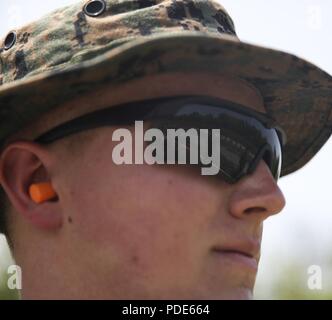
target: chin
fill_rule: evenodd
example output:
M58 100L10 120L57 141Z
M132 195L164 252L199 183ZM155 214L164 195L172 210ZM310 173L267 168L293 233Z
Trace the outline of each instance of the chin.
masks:
M217 291L214 289L207 291L202 292L198 292L194 294L191 293L189 297L186 296L185 299L204 300L252 300L254 299L253 294L253 289L251 288L240 287L236 288L232 287L234 288L224 288L220 290Z
M235 290L233 294L230 295L229 299L232 300L253 300L253 291L252 289L244 288L240 288L242 289Z

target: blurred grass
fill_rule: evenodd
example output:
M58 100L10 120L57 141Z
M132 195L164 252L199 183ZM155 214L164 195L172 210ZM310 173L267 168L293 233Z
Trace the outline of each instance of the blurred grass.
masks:
M9 289L7 285L8 276L5 272L2 272L1 276L0 274L0 300L18 300L19 298L19 293L17 290L13 290Z
M265 277L261 278L255 291L255 299L258 300L262 299L273 300L332 300L332 271L331 264L322 265L322 289L310 289L308 286L308 280L311 275L308 275L308 268L309 264L304 261L293 260L283 261L286 259L281 259L284 260L274 264L280 271L277 273L271 271L271 277L269 277L269 272L265 270Z
M8 244L5 237L4 236L0 234L0 300L15 300L19 299L19 292L16 290L12 290L8 288L7 283L10 274L7 274L7 270L10 265L14 264L13 258L12 258Z
M309 289L307 284L308 276L306 272L298 272L301 270L305 270L301 264L301 266L291 261L283 270L284 276L281 276L279 280L275 282L272 288L272 295L274 299L291 300L332 300L332 284L327 274L323 271L322 280L322 290L315 290ZM326 268L322 269L326 271Z

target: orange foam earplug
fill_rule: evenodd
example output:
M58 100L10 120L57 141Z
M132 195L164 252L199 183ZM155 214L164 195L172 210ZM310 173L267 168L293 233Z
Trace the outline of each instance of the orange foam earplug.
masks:
M30 185L29 189L29 193L31 198L34 202L38 204L56 197L56 194L50 182L45 182L43 183L38 183Z

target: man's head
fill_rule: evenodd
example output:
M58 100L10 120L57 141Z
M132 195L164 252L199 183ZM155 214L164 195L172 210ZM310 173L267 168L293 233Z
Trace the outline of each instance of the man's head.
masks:
M299 169L315 155L331 134L331 77L318 68L293 55L241 42L237 37L232 19L217 1L125 0L88 0L56 11L7 35L0 50L0 144L6 143L2 149L0 167L0 181L8 198L7 225L15 259L23 270L23 297L130 298L248 298L252 296L264 219L281 211L285 202L265 158L258 163L255 170L232 185L220 179L200 175L194 168L182 165L116 165L111 155L116 143L111 138L117 126L105 126L83 131L47 144L37 143L34 139L57 125L98 109L102 109L133 101L142 101L163 96L204 95L234 102L269 118L287 134L287 143L283 149L282 176ZM29 196L29 186L45 182L53 187L56 197L37 205ZM229 128L236 138L227 140L234 150L242 150L242 139L255 146L253 137L244 135L247 123L243 120L244 128ZM237 151L228 153L231 159ZM244 168L251 162L244 160Z
M44 146L28 141L22 141L19 136L32 139L55 125L90 111L125 102L133 96L142 98L184 94L191 92L202 93L240 103L256 110L263 110L264 106L258 92L246 82L233 78L193 74L189 77L184 74L151 77L148 88L145 81L133 81L124 87L114 88L107 87L58 107L54 115L48 115L16 136L3 152L1 159L1 182L12 204L11 215L9 219L13 251L18 264L23 267L24 277L23 296L29 297L138 298L186 298L190 299L251 298L257 269L240 255L225 254L226 251L242 251L253 256L258 260L263 221L271 215L279 212L284 207L284 199L267 165L262 160L254 173L232 185L214 177L201 176L196 170L183 165L115 165L112 160L112 150L116 144L111 138L116 127L103 127L79 133ZM56 199L37 205L30 198L26 188L31 184L45 181L51 182L57 194ZM175 80L183 77L183 87L177 86ZM165 81L170 84L166 92L162 89ZM218 254L216 248L227 250Z

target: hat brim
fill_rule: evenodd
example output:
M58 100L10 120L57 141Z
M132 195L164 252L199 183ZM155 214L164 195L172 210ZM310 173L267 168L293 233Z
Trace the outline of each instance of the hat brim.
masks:
M70 62L66 65L57 66L34 75L28 76L11 84L5 84L0 87L0 141L35 119L41 114L76 96L87 92L107 83L120 84L133 79L156 73L196 71L216 73L238 77L252 83L260 92L263 97L266 111L287 134L287 142L284 148L284 155L281 175L283 176L293 172L304 166L320 149L332 134L332 77L314 65L291 54L242 42L232 36L209 35L190 31L141 38L123 44L90 60L80 61L79 56L76 63Z

